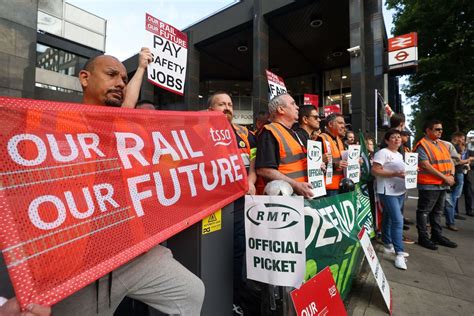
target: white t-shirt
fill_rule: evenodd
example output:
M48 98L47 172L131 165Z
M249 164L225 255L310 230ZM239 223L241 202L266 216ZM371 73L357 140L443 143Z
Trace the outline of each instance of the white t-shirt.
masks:
M387 148L384 148L379 151L375 153L374 159L374 163L378 163L382 166L384 170L394 172L405 171L405 166L403 156L398 152L393 152ZM395 196L403 195L406 191L405 186L405 179L398 177L384 177L376 176L377 189L377 193Z

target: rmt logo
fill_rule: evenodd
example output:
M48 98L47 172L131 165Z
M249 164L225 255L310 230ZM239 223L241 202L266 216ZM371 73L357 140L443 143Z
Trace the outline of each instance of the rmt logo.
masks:
M308 152L308 158L313 161L318 162L320 161L322 157L321 153L321 149L318 147L314 145L313 145Z

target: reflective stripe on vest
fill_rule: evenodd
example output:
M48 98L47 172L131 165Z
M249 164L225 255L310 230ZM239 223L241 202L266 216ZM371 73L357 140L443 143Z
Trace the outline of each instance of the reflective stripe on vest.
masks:
M415 152L419 146L422 146L428 157L430 163L433 168L437 170L441 173L445 175L451 174L453 165L449 151L444 144L440 141L438 141L437 146L430 141L428 141L424 136L417 144L414 149ZM423 184L440 185L444 183L444 181L438 177L429 173L420 166L418 176L418 184Z
M247 128L236 124L232 124L236 134L240 137L245 144L245 147L243 147L239 144L238 143L238 148L241 154L244 164L245 165L247 169L250 165L250 154L251 150L249 140L248 141L249 132Z
M325 133L321 133L319 136L325 141L323 145L326 153L329 152L326 142L329 142L331 148L330 149L333 161L333 176L331 184L326 184L326 189L331 190L338 190L340 182L344 177L342 168L336 168L335 165L337 163L342 159L341 151L343 150L344 146L340 138L338 137L336 138L337 144L331 136Z
M270 131L278 142L279 148L280 163L278 167L278 171L287 176L299 182L307 182L307 158L302 145L293 137L287 129L280 124L276 123L270 123L263 127Z

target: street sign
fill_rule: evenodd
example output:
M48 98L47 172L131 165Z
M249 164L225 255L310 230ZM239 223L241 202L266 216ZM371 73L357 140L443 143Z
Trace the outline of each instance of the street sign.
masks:
M415 68L418 64L417 36L416 32L406 34L388 39L388 59L389 71L397 70L399 74L408 73L403 69L407 68ZM401 73L399 69L402 69Z
M388 46L388 51L390 52L394 51L411 47L416 47L417 45L417 35L416 31L411 33L407 34L388 39L389 47Z
M411 62L416 61L418 60L417 47L409 47L411 48L407 48L395 51L389 52L389 64L390 66Z

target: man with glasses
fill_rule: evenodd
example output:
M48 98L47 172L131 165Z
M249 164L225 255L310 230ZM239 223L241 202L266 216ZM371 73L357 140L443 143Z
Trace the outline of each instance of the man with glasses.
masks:
M454 176L454 166L448 149L444 143L440 140L443 130L441 121L437 120L430 120L424 125L425 135L416 145L414 151L418 153L419 157L419 165L418 184L419 196L416 217L418 233L418 245L434 251L438 248L436 244L452 248L456 248L458 245L442 235L441 218L444 210L446 198L446 190L455 183ZM429 237L427 229L427 222L429 219L431 226L431 240Z
M311 136L313 132L319 130L320 126L320 122L321 120L315 107L311 105L303 105L299 110L298 122L299 126L295 130L295 131L305 147L307 147L307 143Z

